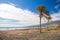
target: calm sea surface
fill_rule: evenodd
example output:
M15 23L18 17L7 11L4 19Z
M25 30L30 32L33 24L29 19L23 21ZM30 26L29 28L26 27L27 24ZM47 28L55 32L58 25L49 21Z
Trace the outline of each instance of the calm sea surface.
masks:
M0 30L9 30L20 29L24 29L35 28L40 28L38 27L0 27Z

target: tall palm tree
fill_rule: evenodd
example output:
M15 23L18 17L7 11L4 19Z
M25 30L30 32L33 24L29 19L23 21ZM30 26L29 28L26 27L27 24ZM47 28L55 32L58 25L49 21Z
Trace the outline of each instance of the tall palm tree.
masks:
M46 8L45 6L38 6L37 9L39 11L40 23L40 34L41 32L41 19L43 16L43 14Z

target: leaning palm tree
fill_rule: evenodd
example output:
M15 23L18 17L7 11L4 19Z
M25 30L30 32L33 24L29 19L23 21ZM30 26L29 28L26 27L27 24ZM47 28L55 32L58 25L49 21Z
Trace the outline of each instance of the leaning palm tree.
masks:
M48 32L49 31L48 27L49 26L51 18L52 17L47 17L48 22L47 23L48 26L47 27Z
M49 15L49 11L45 11L46 16L44 17L48 20L47 25L47 30L50 30L48 28L50 20L51 20L51 16Z
M45 6L38 6L37 9L39 11L40 23L40 34L41 32L41 19L43 16L44 12L46 8Z

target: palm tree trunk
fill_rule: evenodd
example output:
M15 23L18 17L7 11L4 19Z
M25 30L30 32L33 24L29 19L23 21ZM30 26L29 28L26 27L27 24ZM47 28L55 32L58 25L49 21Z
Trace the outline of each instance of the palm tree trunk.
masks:
M41 22L42 12L40 14L40 34L42 31L41 26Z
M47 29L49 32L49 27L48 29L49 24L49 20L48 18Z

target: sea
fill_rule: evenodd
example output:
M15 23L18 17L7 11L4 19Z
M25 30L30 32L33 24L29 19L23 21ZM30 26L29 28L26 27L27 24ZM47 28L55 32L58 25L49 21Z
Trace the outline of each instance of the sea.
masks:
M36 28L41 28L39 27L0 27L0 30L10 30L21 29L25 29ZM43 26L42 28L44 28Z

